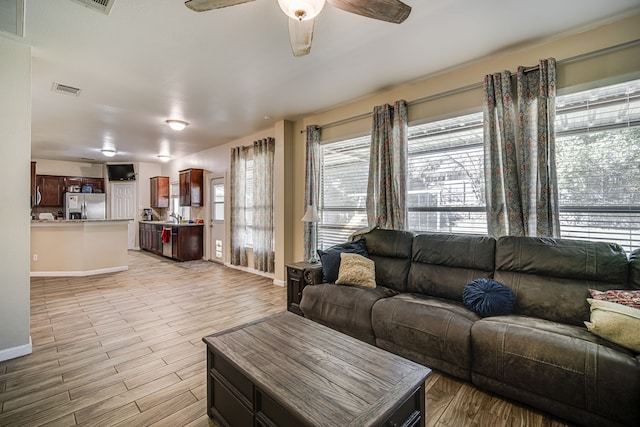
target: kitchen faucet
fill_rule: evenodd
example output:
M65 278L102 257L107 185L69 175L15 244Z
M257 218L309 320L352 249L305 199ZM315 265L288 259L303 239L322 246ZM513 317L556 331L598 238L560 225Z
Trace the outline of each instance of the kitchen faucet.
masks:
M180 223L182 220L182 216L174 212L172 212L169 216L175 218L177 223Z

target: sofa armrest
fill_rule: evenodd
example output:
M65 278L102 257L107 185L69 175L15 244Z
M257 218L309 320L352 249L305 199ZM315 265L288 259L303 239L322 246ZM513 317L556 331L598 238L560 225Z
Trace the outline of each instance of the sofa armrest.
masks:
M323 283L322 265L318 264L310 267L305 268L303 272L303 277L306 285L314 285Z

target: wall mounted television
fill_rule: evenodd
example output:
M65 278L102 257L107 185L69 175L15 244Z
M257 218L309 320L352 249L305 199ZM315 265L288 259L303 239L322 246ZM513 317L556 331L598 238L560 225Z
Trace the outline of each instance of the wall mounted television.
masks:
M107 164L107 173L109 181L135 181L135 174L133 164Z

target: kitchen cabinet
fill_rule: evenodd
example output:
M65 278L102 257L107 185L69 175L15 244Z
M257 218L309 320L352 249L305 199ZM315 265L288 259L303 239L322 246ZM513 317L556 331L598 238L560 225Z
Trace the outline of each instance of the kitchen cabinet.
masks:
M155 208L165 208L169 207L169 177L165 176L158 176L150 178L150 207Z
M139 242L141 249L146 250L158 255L162 255L162 241L161 237L162 229L162 224L156 224L140 222L139 225Z
M171 253L170 257L179 261L184 261L197 260L203 258L203 233L204 227L200 224L183 224L183 225L171 224ZM170 224L162 223L139 222L139 236L140 248L158 255L163 255L162 230Z
M188 169L186 170L179 171L179 189L180 193L179 198L179 202L180 206L200 207L204 205L203 196L204 189L203 186L203 169Z
M30 176L30 183L31 187L30 189L31 207L33 208L35 205L37 200L36 185L36 162L31 161Z
M48 175L36 175L36 205L40 207L61 207L63 198L64 188L64 184L63 177Z
M178 261L190 261L202 259L203 251L203 246L204 226L201 224L171 224L171 255L170 257ZM158 255L163 255L162 250L162 229L169 224L144 222L140 222L139 229L140 248Z
M182 261L197 260L203 258L203 225L187 225L183 226L172 226L172 255L175 260ZM174 234L174 229L176 233Z
M104 180L100 178L78 177L64 177L64 191L69 191L69 187L74 186L82 187L83 184L91 185L94 192L103 192L103 186Z
M80 187L85 184L92 185L93 191L100 192L104 192L104 180L100 178L78 177L47 175L35 175L34 206L45 207L63 207L63 194L68 191L69 186L75 185ZM35 164L31 168L35 168Z

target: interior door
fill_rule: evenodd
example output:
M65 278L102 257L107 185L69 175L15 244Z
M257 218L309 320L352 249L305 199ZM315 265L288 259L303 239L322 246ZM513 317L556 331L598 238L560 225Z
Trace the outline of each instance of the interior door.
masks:
M110 199L111 211L111 219L130 219L128 226L128 249L135 249L136 224L134 220L136 218L135 209L136 192L135 191L135 183L111 183L111 195Z
M225 233L225 227L224 210L225 212L224 195L225 191L224 184L224 178L212 178L210 187L211 195L210 199L212 204L211 209L210 232L210 257L212 261L224 263Z

